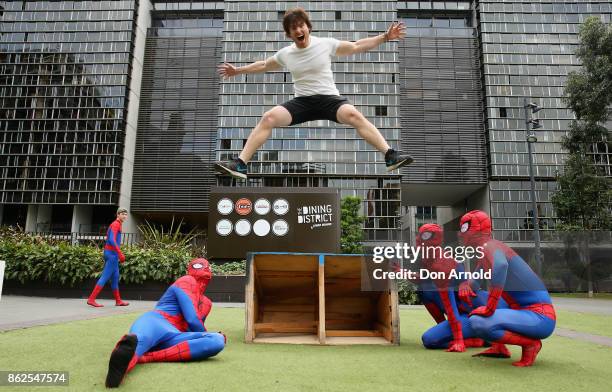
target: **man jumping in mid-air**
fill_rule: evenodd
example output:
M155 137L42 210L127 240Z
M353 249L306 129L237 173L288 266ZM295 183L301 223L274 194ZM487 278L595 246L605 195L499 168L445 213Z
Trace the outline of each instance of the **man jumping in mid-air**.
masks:
M388 41L402 38L405 34L405 27L403 23L394 22L384 34L359 40L355 42L341 41L331 38L321 38L310 35L312 27L308 14L301 8L294 8L286 12L283 19L283 27L287 36L293 40L294 44L283 48L270 58L241 67L226 63L219 66L218 72L224 79L241 74L258 73L275 70L285 67L291 72L294 85L295 98L267 111L250 134L243 149L238 157L228 162L219 162L215 164L216 170L223 174L228 174L238 178L247 179L247 164L256 151L271 135L273 128L294 125L309 121L325 119L353 126L360 136L385 155L385 162L388 170L394 170L412 162L413 158L391 148L378 129L341 95L335 85L331 65L331 56L347 56L368 51Z

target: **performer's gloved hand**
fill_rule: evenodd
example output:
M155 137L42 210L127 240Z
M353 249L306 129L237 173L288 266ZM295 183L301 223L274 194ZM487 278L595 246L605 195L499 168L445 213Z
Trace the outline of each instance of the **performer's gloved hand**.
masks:
M471 297L475 297L477 296L475 292L473 290L471 286L469 281L465 281L461 283L460 284L458 290L458 294L461 301L466 302L471 308L472 306L472 301Z
M455 340L451 341L447 350L445 351L450 352L465 352L466 350L465 344L463 339L459 340Z
M223 335L224 339L224 344L227 344L227 338L225 334L221 331L218 331L219 334Z
M489 307L485 306L480 306L472 311L469 315L470 316L476 315L484 317L488 317L492 315L494 313L494 309L490 309Z
M125 259L125 257L123 253L122 252L118 252L120 253L118 254L120 263L124 263Z
M448 349L445 351L450 352L464 352L466 348L463 337L462 328L461 322L457 321L453 314L450 321L449 319L449 323L452 333L453 339L450 343Z
M495 311L500 298L503 292L503 288L499 287L492 286L489 291L489 294L486 306L481 306L473 310L470 314L470 316L476 315L484 317L488 317L492 315Z

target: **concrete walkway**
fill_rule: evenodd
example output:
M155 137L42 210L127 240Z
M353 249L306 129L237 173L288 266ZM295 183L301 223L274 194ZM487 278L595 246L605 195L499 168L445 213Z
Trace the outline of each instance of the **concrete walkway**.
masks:
M154 309L156 301L129 301L130 306L116 307L113 300L97 300L105 307L95 308L87 305L85 299L77 299L13 296L3 295L0 301L0 331L4 331L35 326L59 323L70 321L90 319L109 316L136 312L140 313ZM215 303L215 307L230 307L243 306L243 304L229 303Z
M36 326L103 317L136 312L141 313L153 309L157 301L129 301L131 305L124 307L116 307L113 300L98 300L98 302L104 304L104 308L95 308L86 305L85 299L75 299L15 296L3 295L0 301L0 332L5 331ZM553 298L554 304L557 309L602 315L612 316L612 300L583 299L567 298ZM612 347L612 338L575 331L558 327L555 332L556 335L590 342ZM217 302L214 307L244 307L244 303L225 303ZM401 305L400 309L419 310L424 307L418 305Z
M558 309L577 312L604 315L612 315L612 300L600 299L562 298L560 297L553 297L553 302L556 308Z

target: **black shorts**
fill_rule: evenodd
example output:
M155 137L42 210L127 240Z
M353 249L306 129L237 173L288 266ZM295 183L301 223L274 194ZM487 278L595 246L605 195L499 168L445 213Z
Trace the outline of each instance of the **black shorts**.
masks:
M348 99L342 96L336 95L315 95L311 96L303 96L295 98L280 105L288 110L292 117L292 121L290 125L294 125L303 123L309 121L326 119L331 121L338 122L336 114L341 105L349 103Z

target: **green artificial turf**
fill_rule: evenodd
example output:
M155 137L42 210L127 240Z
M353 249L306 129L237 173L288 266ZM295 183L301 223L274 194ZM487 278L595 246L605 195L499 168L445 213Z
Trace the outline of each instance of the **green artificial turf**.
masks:
M568 298L573 298L588 299L588 293L551 293L552 298L553 297ZM612 300L612 293L594 293L593 295L593 299L601 299Z
M557 321L557 325L561 327L592 334L610 337L612 337L612 315L604 315L560 310L556 309Z
M207 321L209 331L223 330L227 333L229 342L225 350L213 359L190 363L162 363L139 365L126 378L120 389L124 391L391 391L569 391L608 391L612 373L612 348L572 339L554 336L544 341L544 347L534 367L520 369L510 365L519 355L518 348L512 346L513 360L471 358L477 349L472 349L467 353L449 353L424 349L419 342L421 333L434 323L422 308L401 310L401 346L312 346L243 344L244 309L215 308ZM0 333L0 370L70 370L70 387L40 387L45 391L84 391L103 390L109 354L118 338L125 333L138 314L130 314ZM24 391L29 389L0 387L0 391Z

